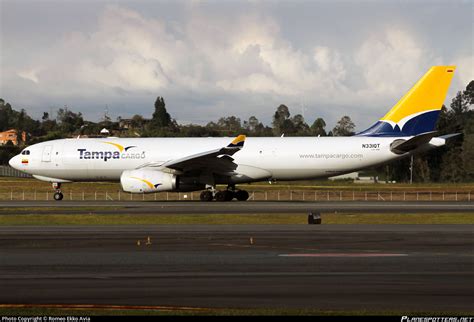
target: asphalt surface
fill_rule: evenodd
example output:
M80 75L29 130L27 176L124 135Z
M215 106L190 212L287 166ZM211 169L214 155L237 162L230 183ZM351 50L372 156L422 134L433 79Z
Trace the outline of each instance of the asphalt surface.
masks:
M109 201L63 201L59 202L51 201L0 201L0 210L2 214L17 214L22 212L21 208L34 207L40 212L42 208L49 208L54 207L58 209L48 209L46 213L76 213L81 211L90 212L90 208L101 207L93 210L95 214L139 213L174 214L201 214L272 213L306 213L310 211L329 212L386 212L398 213L443 212L474 212L474 202L432 202L428 201L392 202L310 202L298 201L288 202L282 201L274 202L254 201L241 202L235 201L231 202L169 201L123 201L119 202ZM86 206L87 210L81 209Z
M257 225L219 226L164 225L160 226L136 226L0 227L0 303L156 305L227 308L305 308L327 310L455 311L459 312L474 311L474 242L473 225ZM149 236L151 244L146 245Z

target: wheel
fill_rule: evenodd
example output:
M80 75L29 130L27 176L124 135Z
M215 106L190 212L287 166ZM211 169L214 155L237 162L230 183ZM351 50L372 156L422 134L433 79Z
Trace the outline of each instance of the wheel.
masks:
M56 201L59 201L63 199L63 194L61 192L57 192L53 194L55 195L53 196Z
M213 197L212 192L209 190L204 190L206 191L202 191L200 195L200 200L203 201L212 201Z
M225 191L218 191L215 195L216 202L217 201L224 201L226 200L226 196Z
M216 201L230 201L233 199L233 195L232 191L226 190L222 190L224 191L218 191L215 196Z
M234 194L233 192L229 190L225 190L224 193L225 197L225 201L230 201L234 198Z
M239 190L235 192L235 198L240 201L244 201L248 200L249 196L249 193L247 191L243 190Z

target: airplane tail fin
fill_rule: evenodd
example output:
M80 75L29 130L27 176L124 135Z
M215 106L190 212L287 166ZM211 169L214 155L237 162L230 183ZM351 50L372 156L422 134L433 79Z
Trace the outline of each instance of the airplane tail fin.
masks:
M456 67L454 66L433 66L392 108L387 114L369 128L357 134L359 136L413 136L432 131L435 129L437 119L445 99Z

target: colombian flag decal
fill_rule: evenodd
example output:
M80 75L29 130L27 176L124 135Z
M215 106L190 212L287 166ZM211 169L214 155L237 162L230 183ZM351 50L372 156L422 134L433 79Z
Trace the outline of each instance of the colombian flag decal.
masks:
M29 164L28 163L28 159L22 159L21 163L25 165Z

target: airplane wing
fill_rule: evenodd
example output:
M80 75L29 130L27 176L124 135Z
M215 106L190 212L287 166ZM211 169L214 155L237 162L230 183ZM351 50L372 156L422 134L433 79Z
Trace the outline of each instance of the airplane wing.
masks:
M239 135L228 145L222 148L191 155L178 159L168 161L160 165L160 168L166 168L176 170L182 172L189 172L199 170L212 170L213 173L224 174L230 173L238 167L233 161L234 160L231 156L243 148L246 137L245 135Z

